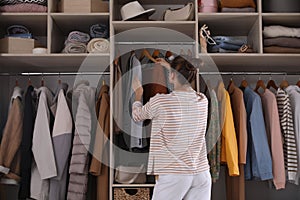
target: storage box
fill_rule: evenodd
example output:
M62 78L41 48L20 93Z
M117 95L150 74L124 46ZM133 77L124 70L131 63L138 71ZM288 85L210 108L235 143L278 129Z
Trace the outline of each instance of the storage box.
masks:
M3 53L32 53L32 51L35 45L35 40L33 39L25 38L9 37L5 37L7 38L0 39L0 52Z
M82 13L101 12L109 12L109 1L95 0L60 0L59 4L58 5L58 9L60 12L73 13Z
M114 200L149 200L151 199L150 194L150 188L114 188Z

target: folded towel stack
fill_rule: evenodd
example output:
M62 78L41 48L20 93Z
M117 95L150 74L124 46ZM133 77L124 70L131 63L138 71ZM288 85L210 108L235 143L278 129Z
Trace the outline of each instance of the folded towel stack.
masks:
M108 27L104 24L95 24L90 27L90 36L89 34L78 31L74 31L70 32L65 42L65 46L63 50L61 51L64 53L88 53L86 52L93 53L108 53L109 51L109 42L107 39L109 35Z
M12 37L27 38L32 39L32 35L28 29L28 28L22 25L12 25L7 28L7 33L6 37Z
M208 52L211 53L235 53L239 52L239 51L242 46L247 44L247 36L215 36L212 38L216 41L216 45L209 45L208 48ZM253 52L249 48L247 52Z
M90 37L88 34L78 31L74 31L70 32L65 42L65 47L62 52L65 53L85 53L87 52L87 48L86 45L90 39Z
M0 0L0 12L47 12L47 0Z
M274 26L265 26L263 31L264 37L264 42L263 40L264 48L264 52L267 53L300 53L300 28L294 28L277 25L272 25Z
M256 5L254 1L255 0L220 0L221 10L221 12L255 12Z
M106 40L109 36L108 32L109 33L107 25L103 24L95 24L90 27L90 34L91 38L106 38Z

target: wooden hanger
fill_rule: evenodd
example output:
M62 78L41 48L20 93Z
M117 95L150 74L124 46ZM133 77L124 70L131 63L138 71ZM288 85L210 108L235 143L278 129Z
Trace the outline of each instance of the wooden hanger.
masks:
M260 77L258 81L257 80L256 88L253 90L256 91L258 94L258 89L261 88L265 91L267 89L265 85L263 79L262 81Z
M266 87L269 89L272 87L276 90L278 89L278 87L275 82L272 78L272 76L271 76L269 81L268 82Z
M160 54L160 51L157 49L153 51L152 57L154 58L158 58Z
M166 58L168 58L172 56L174 54L172 52L168 50L167 52L166 50L165 57Z
M234 85L233 78L233 74L232 74L227 88L228 90L229 88L233 83Z
M188 57L192 57L193 53L192 53L191 49L188 49L187 54Z
M44 86L44 77L42 73L41 86Z
M28 74L28 86L32 85L31 79L29 73Z
M58 79L58 84L61 84L61 79L60 74L59 72Z
M18 79L17 75L16 74L15 85L15 86L19 86Z
M300 86L300 77L298 81L296 84L299 88Z
M248 86L248 82L246 81L245 76L244 76L240 86L244 88L246 88Z
M139 57L140 62L144 57L148 57L147 58L155 63L157 62L150 54L148 50L144 49L141 54L140 59Z
M286 79L286 75L285 75L283 80L280 85L280 88L283 89L288 87L289 85L288 81Z

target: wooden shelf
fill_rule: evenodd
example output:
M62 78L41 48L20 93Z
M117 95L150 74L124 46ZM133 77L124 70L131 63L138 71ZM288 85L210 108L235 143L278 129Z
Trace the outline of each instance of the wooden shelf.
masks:
M112 187L153 187L156 185L154 184L113 184Z
M178 41L178 37L180 38L184 34L186 38L190 37L191 38L195 38L195 21L113 21L112 24L114 28L116 34L126 31L135 29L137 30L131 31L131 36L128 35L129 39L125 38L125 40L138 41ZM149 32L146 28L150 28L149 27L158 29L154 29ZM141 29L139 28L144 28L146 29Z
M71 72L78 71L97 72L108 71L109 67L109 54L40 54L42 55L34 54L0 54L0 64L1 62L0 72L41 72Z
M255 53L251 54L235 53L229 54L231 53L211 53L207 54L199 54L199 57L209 64L204 70L211 71L215 71L216 67L220 71L228 72L235 71L244 71L255 72L263 71L280 72L284 71L289 72L295 72L300 71L300 65L299 67L300 59L300 54L261 54Z

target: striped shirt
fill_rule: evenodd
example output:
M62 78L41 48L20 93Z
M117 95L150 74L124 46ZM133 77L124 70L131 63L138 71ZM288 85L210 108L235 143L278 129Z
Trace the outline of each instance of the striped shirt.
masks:
M174 91L169 94L158 94L151 98L148 103L143 106L139 101L134 102L132 115L133 115L134 120L139 121L147 119L152 119L152 125L149 156L147 174L196 174L209 169L205 139L205 135L207 123L208 105L208 101L205 95L196 93L192 88L190 92L178 91Z
M285 169L287 172L287 180L290 181L294 182L296 179L298 165L297 156L297 151L295 134L293 125L294 125L290 101L289 96L285 91L280 88L279 88L276 93L277 103L280 121L281 129L283 137L284 142L283 147L284 153Z

